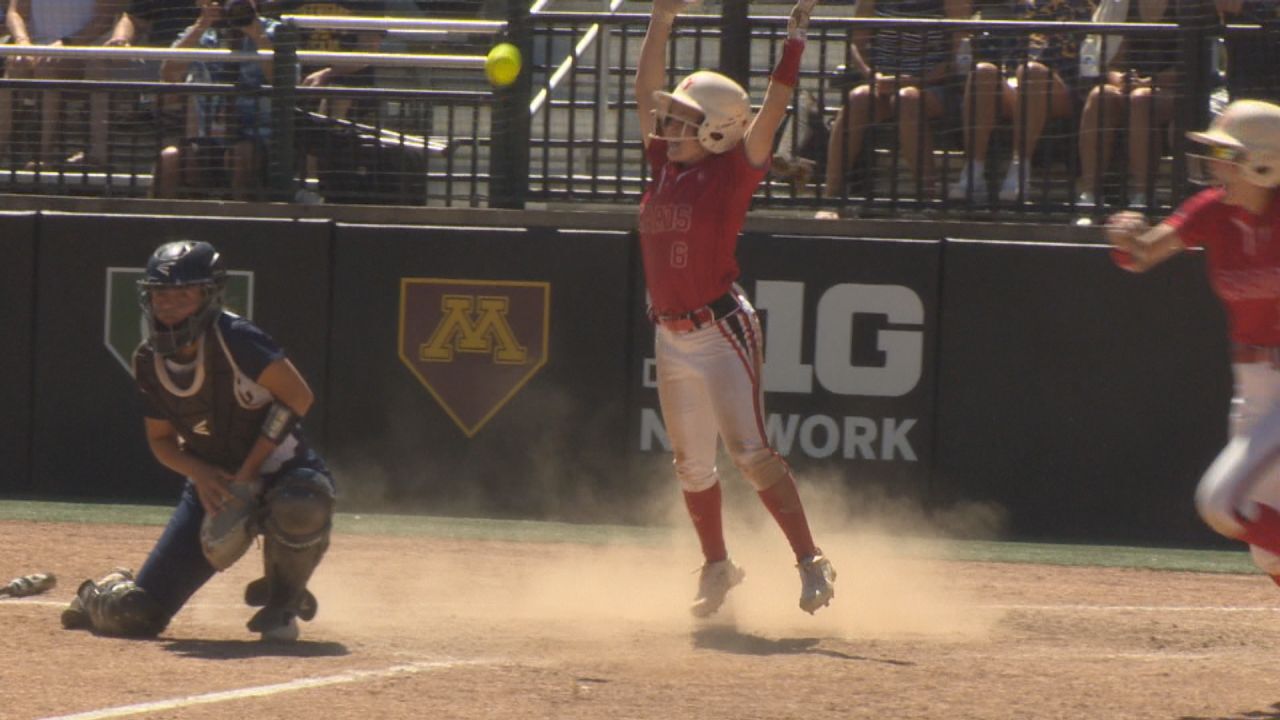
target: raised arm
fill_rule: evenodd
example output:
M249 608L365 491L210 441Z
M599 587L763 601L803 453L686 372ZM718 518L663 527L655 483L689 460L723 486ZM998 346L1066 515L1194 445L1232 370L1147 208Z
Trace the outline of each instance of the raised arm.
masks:
M665 89L666 81L666 47L675 17L684 4L683 0L654 0L649 25L641 47L634 86L643 144L647 148L650 141L650 134L657 129L653 126L654 92Z
M748 161L754 166L762 166L771 155L777 131L784 119L798 80L799 67L811 14L818 0L799 0L792 10L788 26L788 36L781 56L769 82L761 109L752 120L744 139L744 148Z
M205 32L216 25L222 18L221 4L212 0L200 0L200 13L194 24L185 29L180 37L173 43L171 47L185 49L198 47L201 39ZM162 82L179 83L184 81L188 69L191 63L184 60L164 60L160 66L160 74Z

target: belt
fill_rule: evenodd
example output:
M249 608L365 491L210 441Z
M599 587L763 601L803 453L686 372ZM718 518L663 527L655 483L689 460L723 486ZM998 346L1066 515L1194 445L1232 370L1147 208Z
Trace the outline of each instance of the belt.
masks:
M656 324L672 332L685 333L707 327L732 314L740 309L740 304L734 292L729 292L706 305L684 313L658 313L650 310L650 319Z
M1274 366L1280 366L1280 346L1271 346L1240 344L1232 344L1232 362L1241 364L1254 363L1268 363Z

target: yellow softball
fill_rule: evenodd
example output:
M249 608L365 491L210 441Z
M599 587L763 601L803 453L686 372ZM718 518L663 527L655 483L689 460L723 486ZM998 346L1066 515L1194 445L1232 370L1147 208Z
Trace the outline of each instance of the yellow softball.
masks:
M485 63L485 73L490 83L497 87L504 87L513 83L519 75L522 63L521 54L518 48L514 44L504 42L493 47L487 55Z

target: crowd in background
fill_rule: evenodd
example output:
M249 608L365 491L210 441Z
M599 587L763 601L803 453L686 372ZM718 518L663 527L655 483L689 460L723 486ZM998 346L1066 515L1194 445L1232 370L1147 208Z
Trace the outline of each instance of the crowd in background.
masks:
M154 110L161 123L161 148L153 166L152 195L158 197L201 196L224 191L237 200L262 197L265 161L271 138L270 99L248 92L270 82L272 63L230 62L56 59L21 55L6 58L4 78L121 80L234 84L239 92L233 95L203 94L162 96ZM229 49L246 51L271 50L281 15L385 15L384 0L10 0L5 14L9 40L14 45L83 46ZM0 88L0 164L7 168L21 167L29 171L102 171L109 167L108 139L111 123L108 93L90 92L88 131L84 148L66 148L64 142L72 133L61 132L61 91L40 89L34 122L39 128L39 143L14 142L15 89ZM343 65L302 66L297 81L301 87L341 86L372 87L372 69L364 64ZM356 50L377 51L381 32L310 30L302 32L299 49L326 51ZM321 102L317 111L342 117L350 110L350 100Z
M1065 160L1072 206L1086 211L1096 208L1107 189L1118 138L1124 138L1124 178L1112 192L1125 206L1146 208L1151 200L1162 157L1177 146L1169 132L1175 101L1188 87L1182 68L1189 53L1174 34L1089 35L1066 32L1006 33L858 28L850 33L848 65L853 86L835 116L824 152L811 158L821 169L823 195L831 200L859 194L871 164L862 157L873 147L864 137L869 127L893 119L897 130L887 143L909 174L902 195L926 200L943 198L962 206L1018 203L1064 189L1038 180L1052 161ZM1102 22L1256 24L1275 28L1280 21L1280 3L1262 0L1021 0L1010 2L959 0L858 0L854 14L866 17ZM1219 107L1228 98L1276 98L1280 86L1269 77L1280 52L1273 35L1229 35L1217 69L1224 84L1211 97ZM940 174L932 146L937 138L950 138L963 159ZM1006 130L1002 167L992 167L991 147L996 130ZM1068 138L1076 147L1043 149L1047 129L1053 127L1055 139ZM825 208L818 215L832 218L836 212Z
M897 195L969 208L1024 202L1066 191L1073 206L1087 210L1104 204L1144 207L1152 200L1166 158L1177 148L1169 129L1176 101L1187 87L1179 41L1170 33L1099 37L1075 32L983 32L851 26L844 74L828 85L840 90L816 102L815 135L798 157L813 177L805 189L825 200L827 217L866 189L878 155L890 149L895 165L907 172ZM5 14L9 44L271 49L280 14L383 14L402 12L405 0L9 0ZM159 152L146 160L154 168L151 193L158 197L222 195L242 199L262 198L271 130L269 98L241 91L234 97L173 94L149 110L161 120ZM1280 4L1271 0L856 0L848 9L855 17L1057 21L1258 23L1280 28ZM103 171L118 163L107 137L120 111L118 99L103 92L88 92L86 132L65 133L64 93L44 88L22 104L16 89L0 88L0 168L32 171ZM4 78L233 83L242 91L263 86L272 74L270 63L91 61L7 56ZM1229 36L1220 63L1226 83L1213 97L1217 103L1241 97L1275 98L1280 87L1270 76L1280 57L1274 34ZM369 87L376 83L372 67L355 65L301 67L299 86ZM301 48L321 50L378 50L381 32L304 31ZM411 8L417 13L480 13L480 4L423 2ZM350 99L326 99L311 117L344 118L352 112ZM21 142L14 136L21 107L34 130ZM298 173L315 175L317 157L304 151ZM896 132L867 132L887 125ZM949 144L945 157L935 151Z

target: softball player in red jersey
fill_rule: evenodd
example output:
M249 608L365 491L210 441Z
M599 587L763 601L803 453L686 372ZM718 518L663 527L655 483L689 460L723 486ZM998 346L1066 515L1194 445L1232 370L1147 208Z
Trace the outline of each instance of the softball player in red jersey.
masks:
M1189 139L1204 146L1205 152L1188 155L1191 174L1218 186L1191 197L1155 228L1148 227L1140 213L1126 212L1112 217L1107 228L1117 265L1139 273L1188 247L1204 247L1211 286L1227 310L1235 385L1231 417L1231 438L1202 478L1196 492L1196 507L1205 522L1219 534L1249 543L1254 562L1280 585L1280 468L1275 464L1280 446L1280 191L1280 106L1253 100L1233 101L1207 131L1188 133Z
M667 432L673 448L676 473L705 558L691 612L702 618L719 610L729 590L743 580L745 572L728 558L721 522L721 490L715 463L718 437L783 531L796 556L802 583L800 607L811 614L834 597L835 571L813 542L791 470L766 439L761 381L762 339L758 316L737 284L736 244L753 192L767 172L776 132L784 118L797 80L808 20L816 0L800 0L792 12L782 56L773 73L760 111L753 116L746 92L734 81L717 73L699 70L681 81L673 92L664 92L666 45L676 13L686 4L681 0L655 0L651 20L641 51L635 88L645 148L653 179L642 200L639 221L641 247L650 301L650 314L655 323L658 391Z

